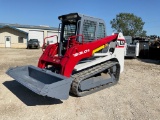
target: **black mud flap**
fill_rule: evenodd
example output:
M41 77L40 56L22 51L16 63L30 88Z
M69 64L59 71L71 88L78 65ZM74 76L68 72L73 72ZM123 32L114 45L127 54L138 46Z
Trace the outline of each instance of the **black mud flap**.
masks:
M38 68L31 65L27 66L24 66L12 68L11 68L5 73L7 74L26 87L36 93L43 96L47 96L53 98L65 100L69 97L69 93L71 85L73 79L72 78L68 78L64 76L57 74L47 70Z

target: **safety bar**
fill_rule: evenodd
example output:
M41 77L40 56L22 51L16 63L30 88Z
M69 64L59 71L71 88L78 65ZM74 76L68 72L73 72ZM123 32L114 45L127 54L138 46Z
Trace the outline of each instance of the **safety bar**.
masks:
M44 38L44 39L43 43L42 48L43 53L44 51L45 47L44 49L46 43L45 42L47 38L51 38L56 36L57 38L57 44L58 42L58 36L56 35L52 35L54 36L49 36Z
M82 36L82 45L84 42L84 36L81 34L73 36L72 36L68 38L67 49L69 48L69 42L71 39L75 39L80 36L81 38Z

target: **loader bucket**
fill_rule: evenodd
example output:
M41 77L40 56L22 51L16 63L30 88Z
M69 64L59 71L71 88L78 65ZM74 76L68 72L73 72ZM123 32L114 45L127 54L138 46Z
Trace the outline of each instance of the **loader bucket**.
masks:
M64 100L68 98L69 96L70 87L72 82L72 79L52 72L48 70L38 68L31 65L27 66L24 66L12 68L11 68L5 73L7 74L26 87L36 93L43 96L47 96L53 98L60 99Z

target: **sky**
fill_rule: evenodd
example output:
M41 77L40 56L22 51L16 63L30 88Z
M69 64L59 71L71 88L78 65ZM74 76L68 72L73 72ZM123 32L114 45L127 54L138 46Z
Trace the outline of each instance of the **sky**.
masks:
M105 21L107 30L107 35L109 35L113 33L113 29L111 28L110 21L114 19L118 13L132 13L137 16L142 18L142 21L145 22L144 29L145 30L147 31L147 35L156 35L160 36L160 0L0 0L0 23L5 23L16 24L14 23L25 25L44 25L54 27L58 27L60 22L58 19L58 16L65 14L77 12L86 15L92 16L94 17L103 19Z

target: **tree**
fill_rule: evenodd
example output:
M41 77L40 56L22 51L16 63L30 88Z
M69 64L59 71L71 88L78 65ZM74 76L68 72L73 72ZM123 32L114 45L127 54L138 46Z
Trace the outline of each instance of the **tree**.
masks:
M125 36L146 36L146 32L147 31L143 30L143 27L145 23L146 22L143 22L141 18L136 16L132 13L121 13L117 15L116 14L116 18L110 21L111 27L118 32L122 32Z

